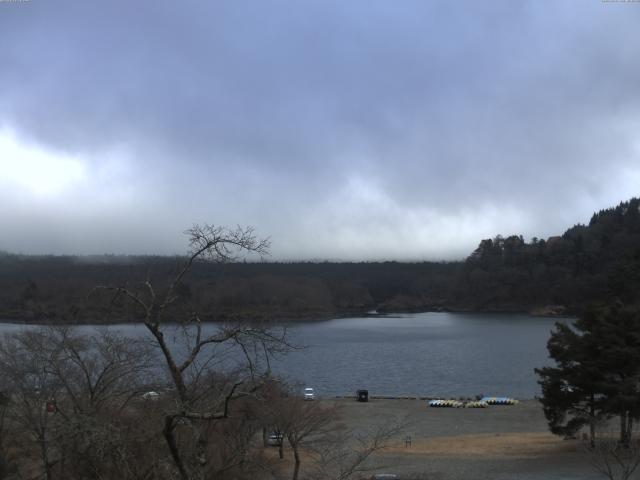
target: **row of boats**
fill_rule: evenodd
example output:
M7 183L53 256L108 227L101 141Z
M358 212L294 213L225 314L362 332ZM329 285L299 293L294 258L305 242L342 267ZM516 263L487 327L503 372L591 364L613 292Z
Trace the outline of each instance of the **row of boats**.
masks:
M454 408L485 408L491 405L514 405L518 403L518 400L508 397L483 397L479 399L471 401L465 401L449 399L436 399L428 401L429 407Z

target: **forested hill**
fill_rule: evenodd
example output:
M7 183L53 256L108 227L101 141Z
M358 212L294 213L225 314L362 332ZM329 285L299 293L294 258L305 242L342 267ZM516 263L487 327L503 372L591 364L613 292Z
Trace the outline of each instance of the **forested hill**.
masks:
M475 251L464 262L456 282L457 288L466 288L468 292L458 290L450 299L473 309L536 309L554 305L556 311L578 312L590 303L618 298L628 303L639 302L640 272L640 199L634 198L613 208L602 210L593 215L588 225L575 225L560 236L543 240L533 239L528 244L521 236L499 237L492 240L483 240Z
M616 207L595 213L588 225L575 225L561 236L526 241L520 236L498 237L481 241L478 247L465 261L448 263L427 262L415 263L382 262L362 263L241 263L222 265L199 263L181 287L182 295L191 302L209 319L305 319L365 313L371 311L420 311L429 310L530 312L548 314L576 314L590 303L617 298L629 303L640 303L640 200L635 198ZM30 256L0 254L0 319L21 321L88 322L135 320L135 316L124 318L106 314L105 305L96 298L86 297L95 284L132 285L149 276L159 289L180 262L181 258L104 256L97 257Z

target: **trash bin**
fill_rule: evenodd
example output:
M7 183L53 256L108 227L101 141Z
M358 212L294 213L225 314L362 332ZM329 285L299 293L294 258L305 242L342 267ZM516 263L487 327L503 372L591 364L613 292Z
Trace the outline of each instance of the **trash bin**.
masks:
M369 397L368 390L362 389L358 390L357 389L356 395L357 401L362 402L367 402Z

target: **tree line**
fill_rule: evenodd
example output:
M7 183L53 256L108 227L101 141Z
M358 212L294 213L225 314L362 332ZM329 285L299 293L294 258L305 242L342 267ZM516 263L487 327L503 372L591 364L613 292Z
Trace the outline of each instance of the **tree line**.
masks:
M363 262L359 263L303 262L235 262L222 264L195 262L189 277L176 286L180 294L199 307L204 320L223 319L292 320L363 314L372 311L430 311L434 310L528 312L544 314L581 314L592 301L605 301L616 296L629 304L636 303L640 277L640 199L634 198L615 207L595 213L587 225L576 225L560 236L526 241L520 234L483 240L466 260L458 262ZM113 256L71 257L0 254L0 317L9 320L62 323L141 321L134 315L105 317L104 305L87 300L87 294L96 283L121 283L144 275L161 284L185 259L178 257L127 257Z

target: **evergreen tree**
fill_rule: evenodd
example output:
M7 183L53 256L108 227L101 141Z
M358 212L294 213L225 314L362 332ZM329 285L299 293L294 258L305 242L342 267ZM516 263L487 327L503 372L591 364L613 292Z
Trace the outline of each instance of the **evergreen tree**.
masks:
M620 442L627 446L631 440L633 421L640 418L640 312L634 309L623 308L620 303L615 306L586 312L583 322L584 326L599 343L599 357L598 361L604 374L600 388L602 392L604 409L611 415L617 415L620 419Z
M588 309L582 317L571 326L558 323L548 342L548 352L558 366L536 369L542 389L541 402L552 433L563 435L573 435L585 425L590 425L591 443L594 441L596 424L599 419L616 416L620 418L620 441L627 446L630 442L634 420L640 418L640 313L617 304L613 306Z
M561 323L556 323L556 329L552 334L547 345L550 357L556 361L558 367L546 367L535 370L540 378L539 383L542 388L542 397L540 398L551 432L566 437L573 437L585 424L590 426L590 440L593 444L595 440L595 429L597 421L606 415L599 391L603 376L597 365L597 341L587 333L580 334L580 328L577 321L572 327Z

